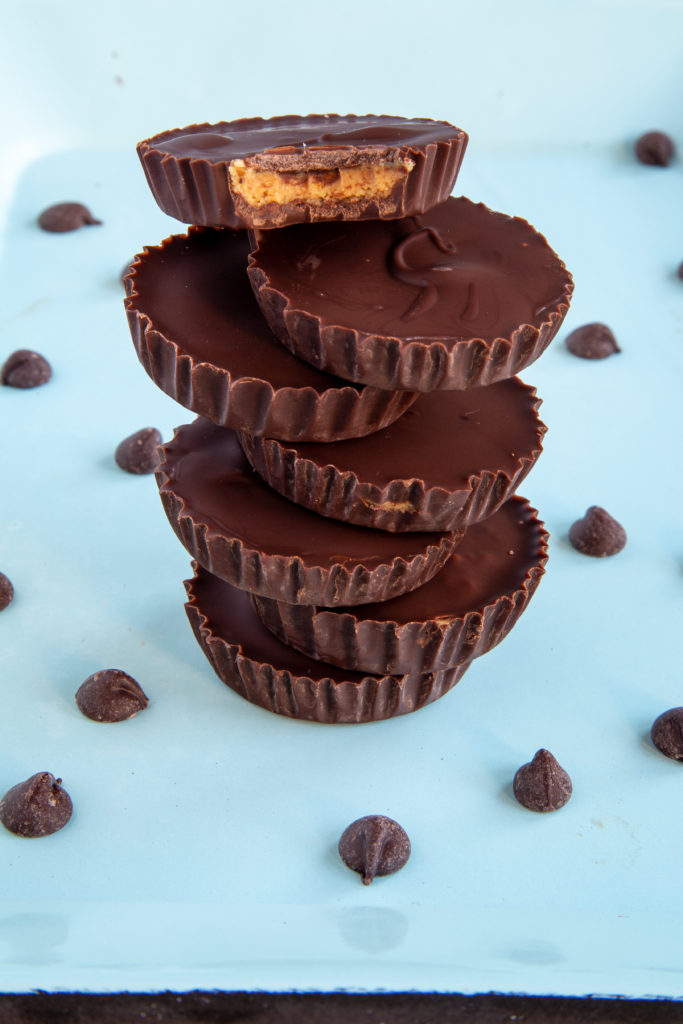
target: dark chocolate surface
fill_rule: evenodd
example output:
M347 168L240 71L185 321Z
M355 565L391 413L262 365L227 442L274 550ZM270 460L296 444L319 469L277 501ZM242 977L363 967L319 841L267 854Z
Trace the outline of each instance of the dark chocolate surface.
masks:
M272 334L255 301L246 272L249 245L245 231L194 228L186 235L172 236L160 246L146 249L134 264L128 282L127 313L139 356L155 382L167 393L197 413L223 425L259 433L266 429L271 436L331 439L365 433L394 419L410 404L411 396L403 392L400 396L361 387L325 373L294 357Z
M400 593L425 581L443 565L458 538L453 533L427 532L397 536L322 517L284 498L266 484L250 466L233 432L199 420L179 429L173 441L164 447L165 459L159 470L160 494L171 523L190 553L206 568L243 589L290 602L336 604L365 602Z
M360 874L364 885L371 884L375 876L383 876L394 873L404 867L410 857L411 845L407 833L395 820L383 815L369 815L352 822L342 833L338 845L339 854L346 866Z
M266 379L275 388L311 388L320 394L330 387L359 387L324 373L297 359L278 342L263 319L250 287L246 269L250 248L246 232L223 229L202 228L168 238L161 246L146 249L135 264L130 284L134 294L125 305L147 316L156 330L173 340L193 359L222 368L236 378Z
M127 720L148 706L148 699L138 682L125 672L117 669L105 669L90 675L81 685L75 695L75 701L80 711L88 718L94 721L112 723Z
M318 516L288 501L268 487L251 468L233 432L197 420L179 430L173 441L164 446L166 462L162 469L169 479L167 487L181 497L189 509L211 529L235 537L264 553L298 556L308 564L327 566L338 560L358 559L373 567L398 555L410 556L430 544L439 544L442 538L440 533L395 535L366 529Z
M440 574L417 590L389 601L353 609L352 613L361 621L373 619L380 622L410 623L442 618L456 618L481 609L507 595L511 595L521 587L532 569L539 565L543 531L528 503L522 498L513 497L488 519L470 527ZM351 609L339 609L329 614L340 614Z
M450 491L466 489L471 476L486 470L506 473L511 476L519 470L521 458L530 458L538 450L545 428L540 424L535 410L538 403L534 389L514 379L462 392L438 392L420 396L407 412L392 425L363 439L352 439L330 444L297 443L293 448L301 458L309 459L319 465L333 464L343 472L353 472L361 479L382 487L396 479L424 481L427 487L440 487Z
M530 762L521 766L515 774L513 782L513 792L518 802L528 809L540 813L552 812L559 809L567 803L572 794L572 784L569 776L556 759L548 750L541 748Z
M250 265L263 271L271 287L286 297L293 309L302 310L326 324L356 330L364 334L403 339L439 339L449 346L474 337L487 341L509 336L523 324L539 326L568 298L571 278L544 238L525 221L497 213L463 198L451 199L424 214L393 221L372 221L291 226L276 232L259 232Z
M214 124L195 125L162 133L140 143L140 147L150 147L175 156L223 161L247 157L265 150L277 150L282 153L351 147L374 147L384 150L397 148L424 147L432 143L450 139L463 133L449 123L431 120L369 115L363 116L330 114L301 116L293 115L268 119L252 118Z

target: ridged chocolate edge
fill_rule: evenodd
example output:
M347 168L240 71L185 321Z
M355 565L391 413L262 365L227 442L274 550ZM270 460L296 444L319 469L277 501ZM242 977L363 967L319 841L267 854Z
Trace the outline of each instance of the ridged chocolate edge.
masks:
M355 724L386 719L415 711L444 695L461 679L469 666L468 662L451 669L422 675L390 676L367 676L360 681L336 682L330 678L314 680L309 677L295 676L266 662L259 662L245 656L240 647L229 643L212 632L205 617L197 605L193 589L193 580L186 580L185 585L188 597L185 607L189 621L199 645L219 678L243 698L271 712L293 718L328 724Z
M414 402L416 394L406 391L386 391L374 388L332 387L321 394L312 388L274 388L268 381L252 378L234 378L229 372L210 363L199 362L154 327L150 318L136 308L135 272L148 252L161 249L176 236L171 236L158 246L148 247L134 260L124 281L128 294L124 303L132 340L139 359L146 372L159 388L186 408L216 424L256 435L263 434L284 440L326 442L364 436L392 423Z
M438 544L428 546L424 552L409 559L397 557L372 569L358 563L353 565L339 561L330 567L307 566L301 556L270 555L248 546L238 538L220 534L188 511L186 504L175 492L167 470L166 445L161 445L160 452L162 460L155 473L161 500L168 519L176 535L186 549L203 568L240 589L272 599L294 604L318 605L326 607L363 604L388 599L414 589L431 579L445 564L465 531L445 533Z
M310 657L350 670L383 674L418 674L442 670L483 655L503 640L513 627L532 597L544 572L547 555L548 534L537 517L535 523L539 529L539 553L537 563L529 569L521 586L511 595L504 595L485 607L459 617L400 624L390 621L358 620L350 613L299 605L295 606L254 596L253 603L264 625L279 639Z
M442 202L450 195L463 159L468 140L466 132L453 126L452 139L429 143L422 147L395 144L388 148L403 156L408 156L415 162L400 189L393 191L387 202L370 198L346 203L332 200L313 213L307 203L273 204L258 211L251 211L233 198L230 188L228 169L230 161L214 163L204 158L180 157L157 150L150 139L139 142L137 150L151 192L163 212L185 223L206 226L240 228L277 228L297 223L326 220L393 219L423 213ZM152 137L158 142L175 134L175 130ZM209 129L217 126L206 123L187 127L195 129ZM355 146L361 154L364 147Z
M491 384L514 376L534 362L546 349L557 333L569 308L574 283L569 275L562 298L540 327L528 324L521 325L507 338L500 337L488 342L478 338L457 342L450 347L440 341L424 343L374 335L358 330L331 325L324 326L318 317L292 306L286 296L271 285L265 271L254 264L255 252L249 258L247 271L258 303L273 333L293 354L319 369L361 383L389 390L403 389L424 392L441 389L460 390Z
M514 492L536 462L542 451L541 440L547 428L538 418L537 445L527 456L518 456L518 469L512 474L484 470L468 478L469 487L451 492L441 487L425 487L425 481L397 479L382 488L360 480L353 471L342 471L332 464L319 465L272 439L255 437L243 432L239 434L240 444L251 465L268 484L291 501L327 517L385 531L398 532L463 529L493 514ZM531 388L533 413L537 413L541 400L537 398L535 389Z

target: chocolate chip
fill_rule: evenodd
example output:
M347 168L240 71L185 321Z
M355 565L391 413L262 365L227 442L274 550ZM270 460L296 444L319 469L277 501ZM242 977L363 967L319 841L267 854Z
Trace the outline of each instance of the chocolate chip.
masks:
M679 761L683 761L683 707L677 707L669 710L660 715L652 725L651 734L652 741L659 751L666 756Z
M683 280L683 262L681 262L678 267L677 273L679 278Z
M69 795L61 786L61 779L55 779L50 772L40 772L10 789L0 801L0 821L10 831L22 837L33 838L53 834L65 826L71 818L73 807Z
M155 428L148 427L138 431L123 440L118 446L115 452L115 460L118 466L125 471L134 474L146 474L154 472L159 462L158 447L162 440L160 432Z
M115 669L107 669L94 673L85 680L75 694L75 701L80 711L91 720L101 722L120 722L128 719L147 707L148 699L136 680L121 670Z
M34 351L20 349L10 355L3 365L0 371L0 382L4 385L23 389L27 389L43 385L51 379L52 371L49 362L41 355Z
M567 803L572 794L572 785L570 777L548 750L541 748L530 762L520 767L514 776L513 789L517 801L525 807L536 812L549 812L559 809Z
M591 506L587 511L584 517L574 522L569 531L569 539L573 547L583 554L595 557L602 557L614 555L623 549L627 541L627 536L623 527L602 508L598 506Z
M14 596L14 588L9 578L4 574L0 572L0 611L5 610L11 602Z
M103 223L94 217L85 205L74 202L63 202L46 208L38 217L38 224L45 231L56 233L63 233L72 231L87 225L98 225Z
M610 328L601 323L590 323L576 329L566 337L565 342L568 349L576 356L587 359L602 359L621 351Z
M375 877L393 873L401 869L409 860L411 849L410 840L401 826L393 819L380 815L370 815L357 820L347 827L339 840L338 849L340 857L349 868L361 874L362 883L366 885L371 883Z
M668 167L675 154L675 146L669 135L660 131L650 131L639 137L635 144L635 153L637 158L641 163L653 166Z

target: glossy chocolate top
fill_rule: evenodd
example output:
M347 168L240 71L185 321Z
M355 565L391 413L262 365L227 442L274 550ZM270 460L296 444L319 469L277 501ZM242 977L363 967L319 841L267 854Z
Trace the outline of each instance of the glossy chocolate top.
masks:
M258 245L249 263L264 272L269 286L286 297L292 310L302 310L320 320L322 327L342 327L367 335L454 343L475 338L490 342L499 337L507 338L523 324L539 327L571 296L571 276L545 239L524 220L503 215L463 198L452 198L422 215L394 220L295 225L276 231L255 233Z
M288 115L265 120L260 118L242 119L223 123L194 125L161 133L138 144L138 151L152 148L177 157L208 160L212 163L227 162L265 151L286 154L315 149L375 148L383 150L399 149L403 150L420 149L432 143L450 140L465 134L447 122L387 116L316 115L303 116Z
M320 516L287 500L265 484L250 466L240 447L234 432L199 419L179 429L172 442L164 446L165 462L160 469L169 479L161 488L172 492L185 504L185 514L219 534L240 540L248 547L269 555L299 556L306 565L329 567L338 562L359 561L370 569L402 556L408 558L441 541L443 533L420 533L397 535L345 523Z
M269 329L255 301L246 272L249 245L246 232L224 229L194 228L186 235L171 236L161 246L146 249L135 264L129 286L132 291L126 305L148 317L156 330L171 340L196 361L211 364L230 373L233 378L265 379L275 388L312 388L320 394L332 387L361 390L359 386L324 373L299 360L280 344Z
M322 466L333 464L340 472L353 472L361 481L383 487L393 480L421 480L429 487L441 487L448 491L469 489L469 478L485 471L506 473L510 477L517 473L524 459L530 459L538 451L545 428L535 414L538 401L534 390L514 378L495 384L459 392L445 391L422 395L395 423L360 440L348 440L326 444L314 443L287 443L282 446L294 449L300 457Z
M534 511L523 497L513 497L488 519L470 526L459 545L441 572L418 589L388 601L353 608L326 610L329 614L352 614L357 620L390 621L400 624L443 618L448 620L458 618L479 610L507 595L512 595L523 586L531 571L545 562L547 536Z
M316 680L329 678L336 682L359 682L369 674L340 668L313 659L278 640L262 623L254 608L249 594L214 576L198 566L194 578L189 585L188 591L191 601L207 619L206 629L229 644L240 647L245 657L260 663L270 664L278 670L285 670L297 677L306 677Z

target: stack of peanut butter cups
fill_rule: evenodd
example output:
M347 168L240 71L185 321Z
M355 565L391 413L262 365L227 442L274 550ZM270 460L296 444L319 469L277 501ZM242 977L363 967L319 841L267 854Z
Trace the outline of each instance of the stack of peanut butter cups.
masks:
M514 376L545 351L567 312L573 284L565 266L529 223L450 195L468 142L464 132L445 122L397 117L309 115L197 125L160 134L137 147L152 192L163 211L193 226L138 255L126 279L126 311L138 357L156 385L198 416L163 447L157 478L164 508L175 532L195 561L185 609L197 640L221 680L246 699L278 714L326 723L377 721L416 710L449 691L473 662L505 638L532 597L547 560L547 534L534 509L514 492L540 455L543 433L535 390Z

